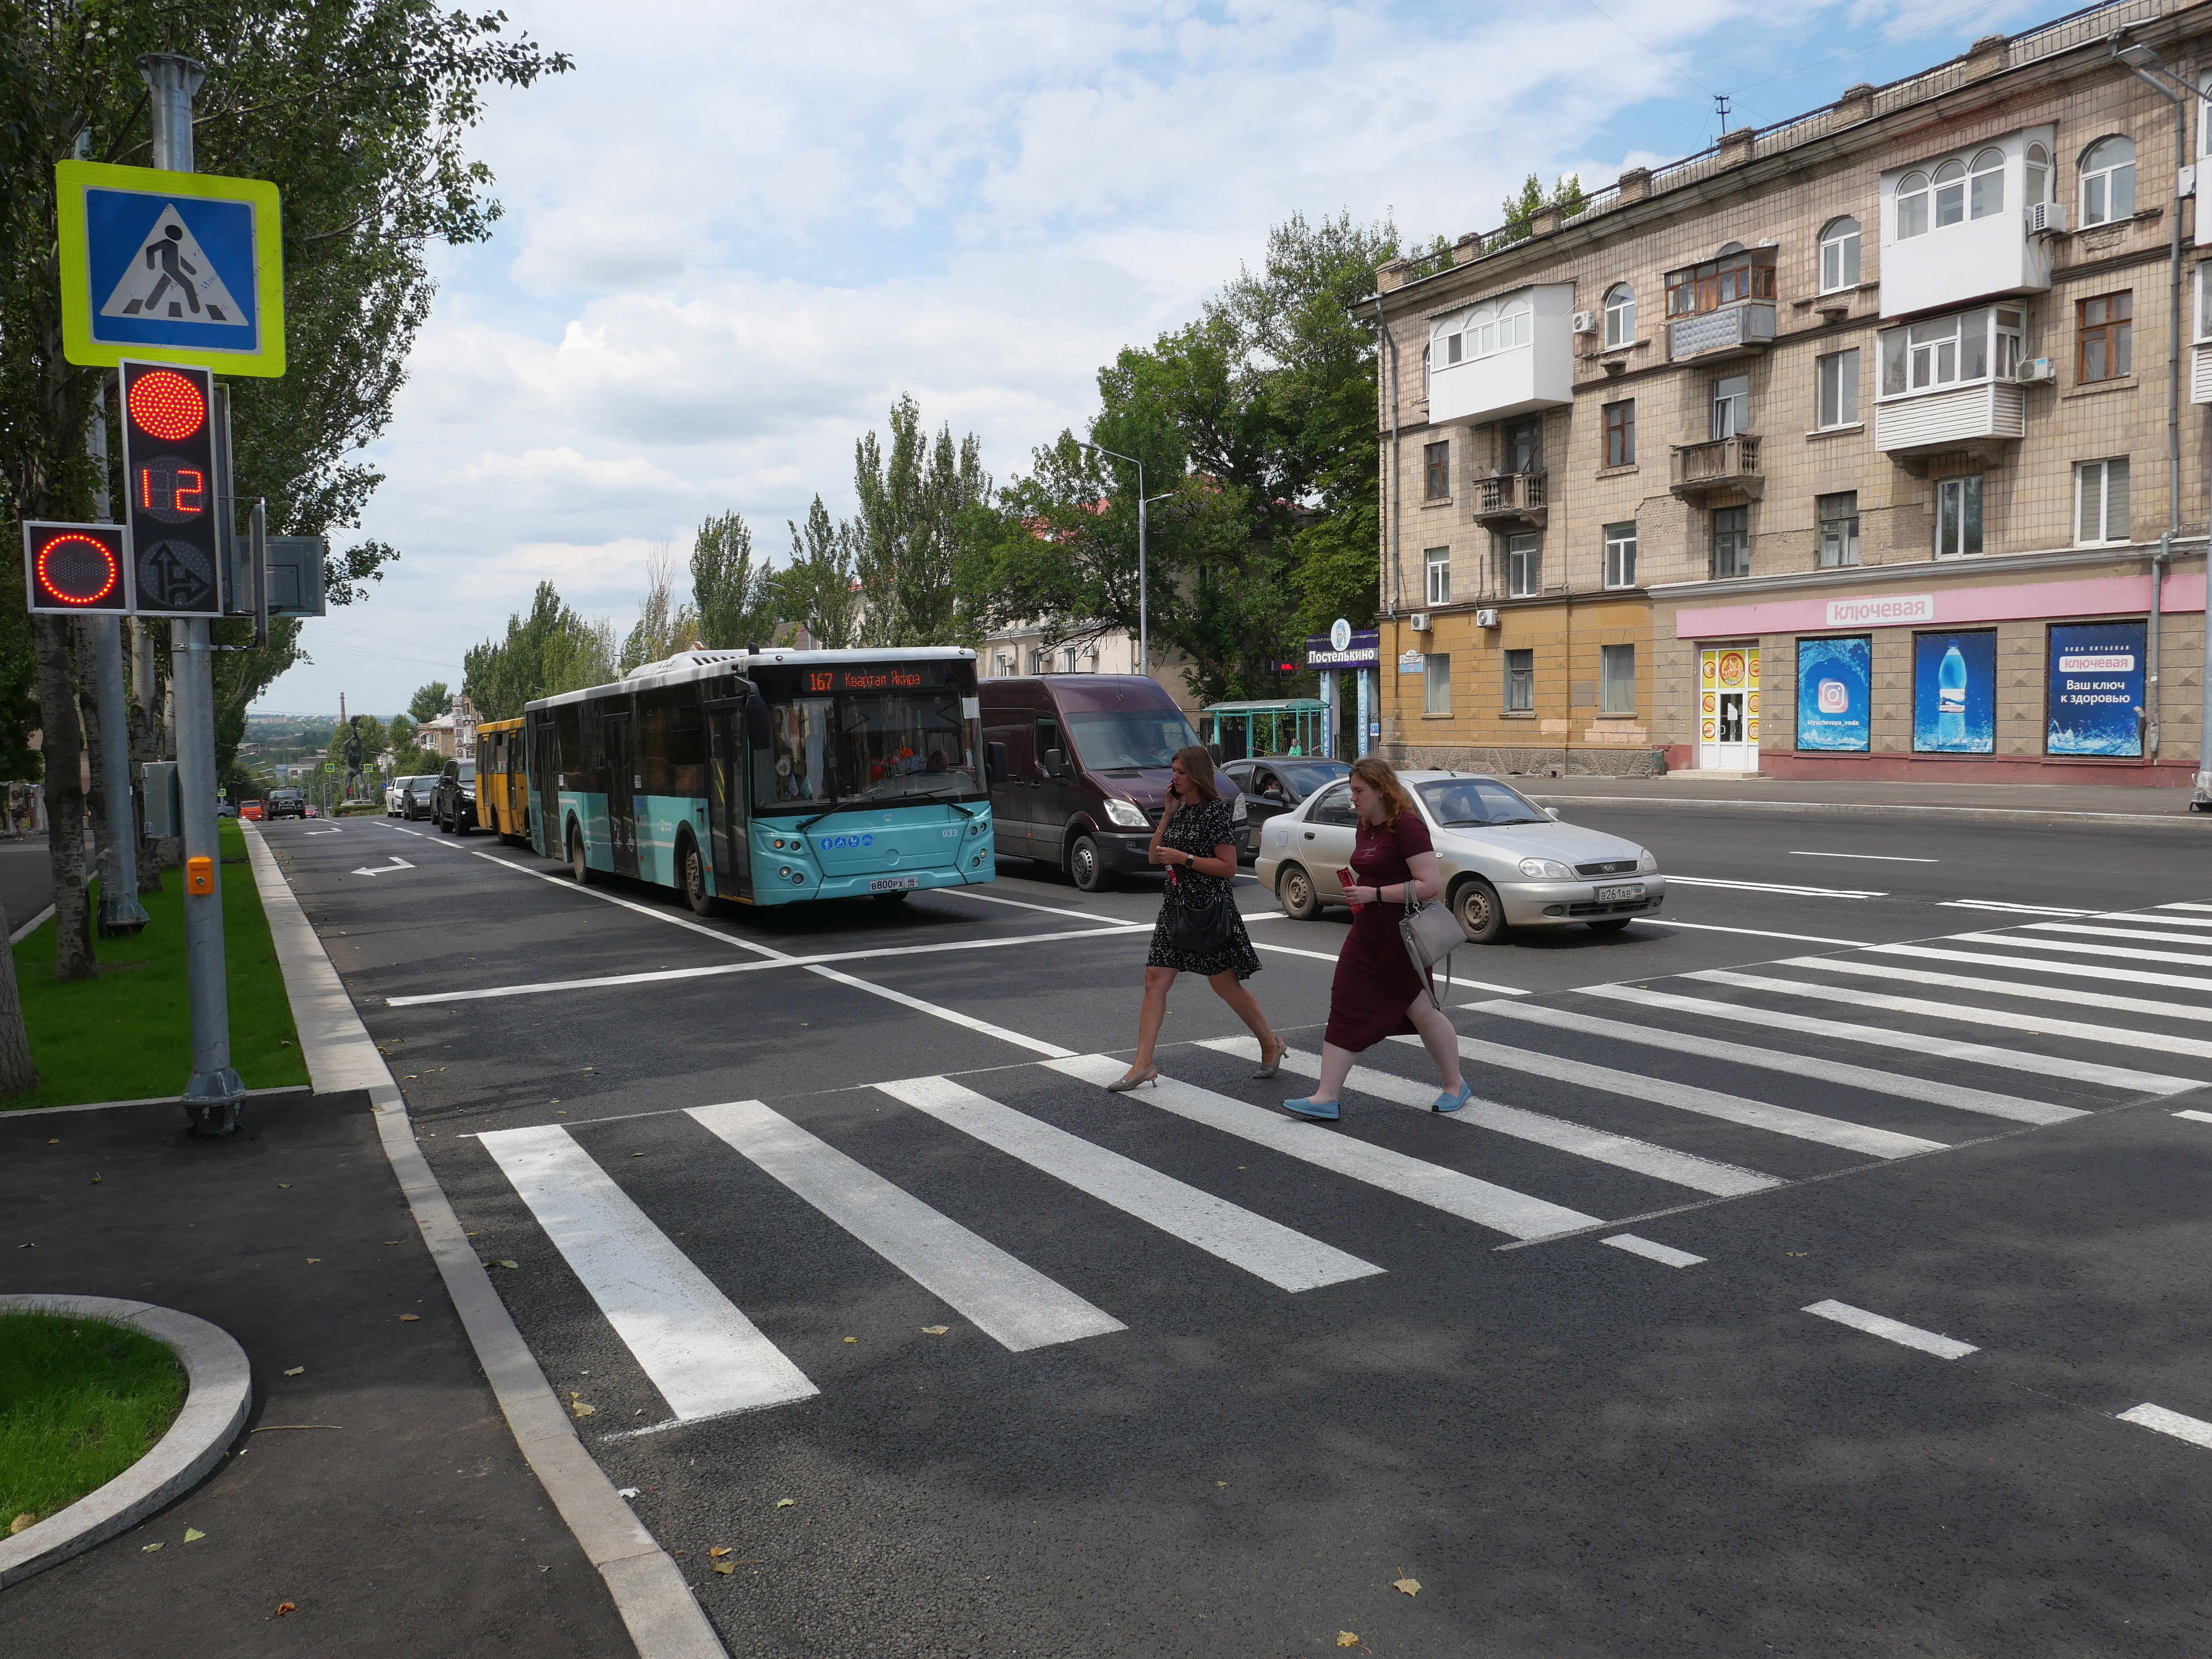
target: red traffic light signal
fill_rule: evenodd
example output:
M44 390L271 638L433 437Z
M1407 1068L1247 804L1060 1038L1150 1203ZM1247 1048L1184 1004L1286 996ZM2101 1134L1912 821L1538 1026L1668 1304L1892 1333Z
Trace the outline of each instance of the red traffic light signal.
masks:
M172 368L154 368L137 376L129 392L127 406L131 420L145 432L160 441L175 443L188 438L204 428L207 417L207 399L202 386L191 377ZM204 374L197 378L204 383L207 378Z
M27 522L24 526L27 610L34 613L129 612L131 609L128 545L125 527L116 524L67 524Z
M221 543L216 518L229 504L217 501L216 456L212 425L213 379L205 369L129 362L121 363L125 498L137 609L143 614L210 617L221 614Z

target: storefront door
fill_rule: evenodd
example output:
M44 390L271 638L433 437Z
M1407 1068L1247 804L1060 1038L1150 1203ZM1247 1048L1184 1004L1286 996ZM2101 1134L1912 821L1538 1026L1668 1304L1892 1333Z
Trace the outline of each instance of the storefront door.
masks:
M1758 770L1759 654L1757 645L1707 647L1699 653L1699 769L1752 772Z

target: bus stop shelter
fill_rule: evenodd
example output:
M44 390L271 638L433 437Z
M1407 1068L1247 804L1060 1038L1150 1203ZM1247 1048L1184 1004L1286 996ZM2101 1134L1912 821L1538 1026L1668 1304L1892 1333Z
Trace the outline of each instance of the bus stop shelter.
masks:
M1217 746L1224 761L1258 755L1296 754L1324 757L1330 753L1330 704L1316 697L1222 702L1200 710L1202 738L1207 744Z

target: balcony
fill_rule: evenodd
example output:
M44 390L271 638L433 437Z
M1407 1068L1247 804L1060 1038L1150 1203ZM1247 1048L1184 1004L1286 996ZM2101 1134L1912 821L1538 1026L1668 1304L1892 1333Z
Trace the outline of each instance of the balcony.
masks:
M1553 283L1524 288L1431 321L1428 417L1431 424L1481 423L1573 403L1572 283Z
M1764 352L1773 341L1776 331L1776 306L1772 300L1739 301L1717 310L1676 319L1668 324L1669 360L1677 362L1695 359L1714 361Z
M1701 501L1715 493L1735 492L1755 500L1763 496L1764 479L1760 466L1760 440L1755 436L1741 434L1720 440L1674 447L1672 451L1670 490L1680 500Z
M2047 291L2052 283L2051 238L2039 224L2065 223L2060 204L2051 200L2056 129L2047 125L2015 131L1947 155L1939 155L1887 169L1881 177L1881 301L1884 318L1909 317L1979 299Z
M1547 520L1547 476L1541 472L1503 474L1477 480L1477 496L1473 516L1477 522L1491 529L1545 528Z
M1899 459L1961 452L1995 460L2003 447L2025 436L2025 387L2013 381L1985 381L1948 390L1878 401L1875 411L1875 447Z

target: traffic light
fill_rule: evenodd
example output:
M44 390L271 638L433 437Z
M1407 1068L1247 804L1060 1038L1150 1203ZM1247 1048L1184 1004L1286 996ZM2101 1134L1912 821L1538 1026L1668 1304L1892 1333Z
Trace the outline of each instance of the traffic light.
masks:
M131 584L125 527L113 524L25 523L24 527L27 609L34 613L130 612Z
M205 369L127 362L121 364L125 491L138 611L147 615L213 616L221 614L219 513L228 506L217 501L212 411L212 376Z

